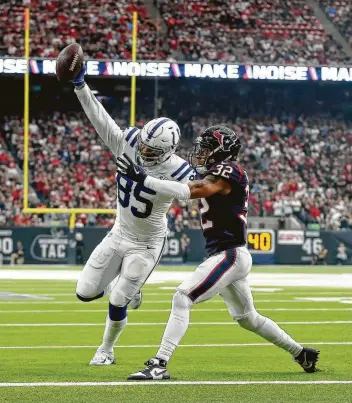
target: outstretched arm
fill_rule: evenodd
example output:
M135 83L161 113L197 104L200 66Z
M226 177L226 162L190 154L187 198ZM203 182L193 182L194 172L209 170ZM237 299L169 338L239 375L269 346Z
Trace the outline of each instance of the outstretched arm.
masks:
M127 176L136 182L145 184L145 186L164 196L171 198L176 198L182 200L205 198L217 193L228 194L231 190L230 184L226 180L212 174L208 175L203 179L189 182L185 184L174 181L158 179L147 175L143 168L134 164L128 156L124 154L123 156L117 158L117 171L122 175Z
M107 112L102 105L96 98L88 86L84 81L85 68L83 66L82 70L77 77L72 81L75 86L75 92L88 118L101 138L115 156L117 156L120 144L123 138L123 132L120 128Z

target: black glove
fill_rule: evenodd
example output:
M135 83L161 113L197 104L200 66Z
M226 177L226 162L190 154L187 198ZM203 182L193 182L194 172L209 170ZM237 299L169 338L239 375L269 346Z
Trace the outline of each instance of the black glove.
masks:
M147 174L142 167L139 166L134 163L133 162L126 154L123 154L123 156L117 158L117 172L122 175L128 177L134 181L138 183L143 183L147 176Z

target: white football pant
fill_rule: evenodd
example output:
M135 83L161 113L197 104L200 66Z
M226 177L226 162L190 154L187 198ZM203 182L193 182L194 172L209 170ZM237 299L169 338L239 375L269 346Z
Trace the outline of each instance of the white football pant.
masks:
M86 298L93 298L101 294L112 281L118 276L118 280L110 292L110 300L111 304L118 307L122 307L126 306L147 280L149 276L160 260L166 239L167 238L159 238L151 240L141 240L137 237L132 239L128 239L120 234L110 232L95 249L88 260L80 275L77 285L76 291L79 296Z
M160 348L157 354L157 358L168 361L186 332L189 324L190 312L193 305L207 300L218 294L222 296L228 308L230 314L239 324L242 328L251 331L296 356L302 351L303 347L295 341L272 320L261 315L256 311L248 281L248 277L252 264L252 257L245 246L224 251L210 257L197 267L196 271L179 286L173 297L172 308L169 320L165 330Z

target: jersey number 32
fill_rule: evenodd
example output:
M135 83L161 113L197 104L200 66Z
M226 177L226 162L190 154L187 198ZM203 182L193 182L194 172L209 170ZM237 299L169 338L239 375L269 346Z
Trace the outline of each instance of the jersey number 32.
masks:
M133 193L134 198L139 202L145 205L144 211L139 210L136 206L131 205L131 211L134 216L138 218L147 218L151 214L153 206L152 202L141 195L143 193L155 196L156 192L146 187L142 184L138 183L135 187ZM118 186L118 198L120 205L124 208L130 207L130 201L132 188L134 183L130 178L119 175L118 174L116 178Z

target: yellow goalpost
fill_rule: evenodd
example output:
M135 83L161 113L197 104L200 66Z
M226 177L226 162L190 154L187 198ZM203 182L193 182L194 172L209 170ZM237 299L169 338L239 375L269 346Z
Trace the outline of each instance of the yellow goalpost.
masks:
M30 48L29 44L30 32L30 9L26 7L24 16L25 46L25 58L27 63L27 67L24 79L24 147L23 170L23 212L31 214L70 214L69 228L74 229L75 227L76 215L84 213L89 214L115 214L116 210L112 209L74 208L30 208L28 200L29 194L29 64ZM130 125L135 126L136 92L136 76L131 76L131 93L130 116ZM137 35L138 13L133 11L132 51L132 61L136 63L137 49Z

